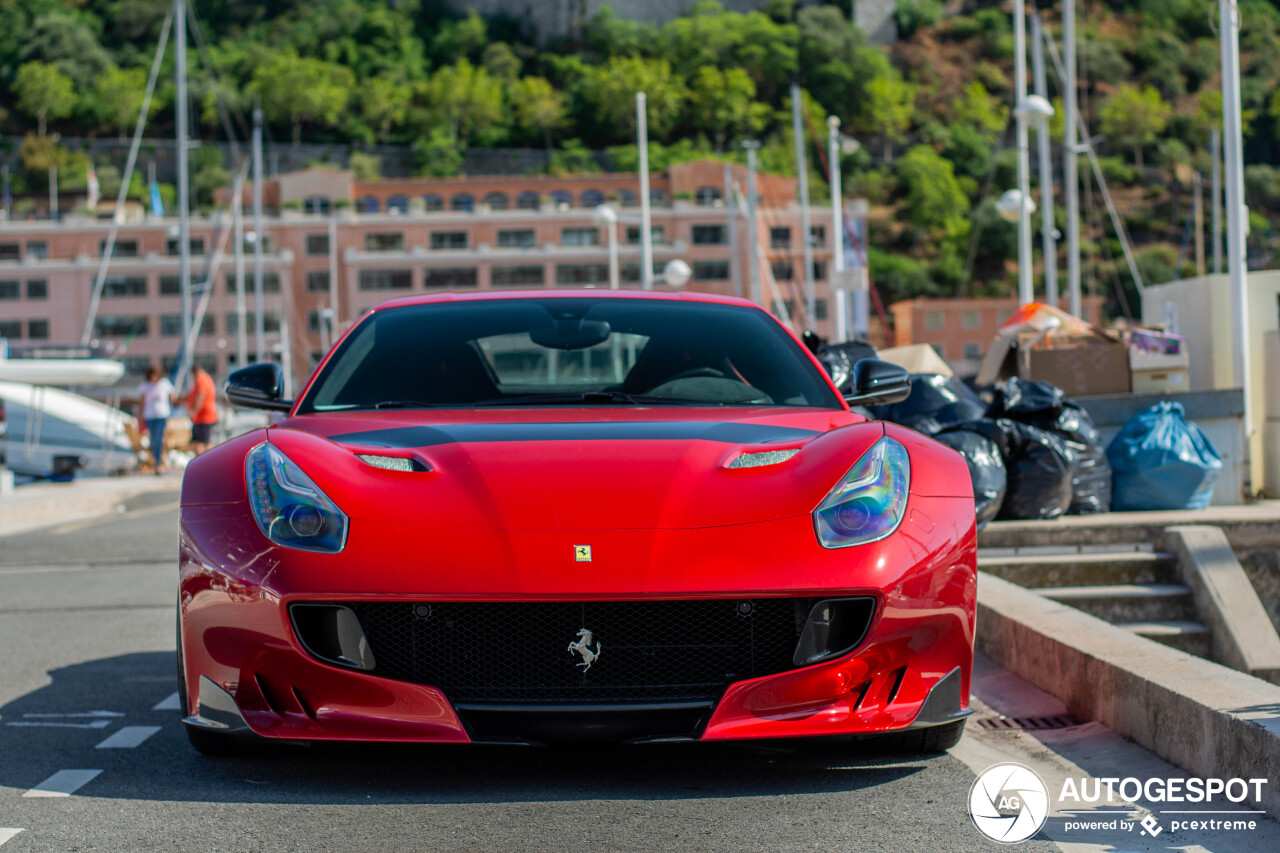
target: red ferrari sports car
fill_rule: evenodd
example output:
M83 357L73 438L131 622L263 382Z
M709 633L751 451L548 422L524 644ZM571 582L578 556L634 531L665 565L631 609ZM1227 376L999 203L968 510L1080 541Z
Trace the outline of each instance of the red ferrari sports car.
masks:
M279 367L255 364L231 374L226 391L237 404L287 412L280 422L229 441L194 460L185 473L181 501L178 653L182 710L193 746L205 753L223 752L236 740L487 742L710 740L896 733L914 749L936 751L958 742L968 710L976 593L974 505L967 466L957 453L907 429L857 416L848 404L901 400L910 390L905 370L868 358L854 367L854 394L843 399L801 341L759 307L746 301L693 294L553 291L407 297L384 303L361 318L331 350L296 400L283 400Z

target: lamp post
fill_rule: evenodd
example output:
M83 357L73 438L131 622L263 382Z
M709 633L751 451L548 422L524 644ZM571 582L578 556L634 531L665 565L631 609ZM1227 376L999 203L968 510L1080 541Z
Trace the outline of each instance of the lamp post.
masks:
M607 230L607 241L609 257L609 288L615 290L620 288L618 236L618 213L610 204L600 204L593 211L593 220Z
M836 320L835 335L836 343L848 340L848 321L849 317L847 291L843 285L844 255L844 234L841 189L841 175L839 162L840 148L839 133L840 119L834 115L827 118L830 197L832 224L832 269L829 273L829 282L838 285L834 291Z
M1021 86L1023 93L1014 109L1019 135L1019 188L1006 192L997 203L997 211L1006 219L1019 223L1019 306L1034 301L1034 288L1032 270L1031 216L1037 208L1031 197L1029 189L1027 134L1029 126L1035 126L1042 133L1046 131L1045 124L1055 111L1046 99L1038 95L1025 95L1025 79Z
M1021 109L1027 98L1026 59L1026 23L1025 0L1014 0L1015 106L1018 188L1023 199L1029 198L1029 161L1027 116ZM1031 271L1032 253L1030 214L1024 203L1020 208L1018 223L1018 260L1019 282L1018 293L1020 306L1027 304L1035 299Z

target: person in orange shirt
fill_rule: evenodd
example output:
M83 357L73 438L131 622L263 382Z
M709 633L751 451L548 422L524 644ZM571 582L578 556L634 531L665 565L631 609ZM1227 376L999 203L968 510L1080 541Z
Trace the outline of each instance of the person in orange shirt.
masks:
M216 391L213 379L205 369L197 364L192 366L192 383L187 402L187 406L192 422L192 436L191 449L197 457L210 448L213 428L217 421Z

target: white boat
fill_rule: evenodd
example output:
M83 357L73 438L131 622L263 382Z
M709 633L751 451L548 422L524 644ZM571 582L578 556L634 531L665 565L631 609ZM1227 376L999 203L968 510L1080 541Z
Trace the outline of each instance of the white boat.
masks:
M0 381L0 404L6 429L0 430L0 467L6 466L16 474L37 477L46 477L73 472L90 475L107 475L127 472L136 468L136 458L124 426L132 417L119 409L64 390L18 382Z
M28 359L0 357L0 381L27 383L36 385L77 386L107 386L115 384L124 374L125 368L122 362L101 358L79 359L71 358L61 359L39 358Z

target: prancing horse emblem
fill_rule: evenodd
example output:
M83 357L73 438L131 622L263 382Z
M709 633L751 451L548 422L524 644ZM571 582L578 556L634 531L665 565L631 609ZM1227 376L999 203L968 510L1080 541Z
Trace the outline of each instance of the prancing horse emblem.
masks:
M592 631L585 629L581 629L577 632L578 640L570 644L567 649L568 653L581 655L582 661L575 665L583 667L584 674L599 657L601 652L602 646L599 641L594 642L596 647L593 652L590 648L593 638Z

